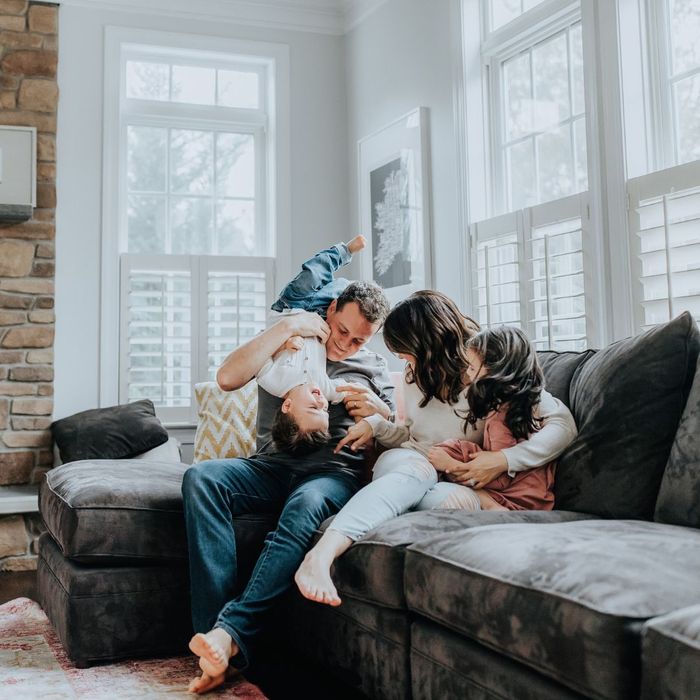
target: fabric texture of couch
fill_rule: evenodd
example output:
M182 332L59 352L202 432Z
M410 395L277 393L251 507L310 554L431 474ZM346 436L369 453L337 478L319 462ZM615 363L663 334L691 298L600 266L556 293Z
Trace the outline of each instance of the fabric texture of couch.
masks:
M697 370L700 334L692 316L684 314L673 321L599 351L540 354L549 390L570 406L581 432L559 461L554 512L484 512L440 511L408 513L371 531L337 561L332 574L344 603L336 608L310 603L291 589L276 617L278 643L293 645L368 696L385 699L430 698L614 700L700 697L700 374ZM87 461L65 465L50 472L41 492L41 510L49 530L40 543L39 577L42 602L72 658L82 664L101 659L165 652L148 637L147 625L168 630L174 651L190 631L181 596L187 585L182 505L176 489L186 464ZM276 515L234 519L241 564L237 585L242 586ZM88 619L94 622L90 635L76 628ZM149 589L153 605L146 611L142 603ZM132 626L130 642L122 629L124 619ZM111 638L101 646L96 636Z

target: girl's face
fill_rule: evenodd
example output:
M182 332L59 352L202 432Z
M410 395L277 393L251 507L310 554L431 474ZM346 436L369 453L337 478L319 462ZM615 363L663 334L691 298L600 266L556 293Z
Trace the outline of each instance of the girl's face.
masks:
M416 357L412 355L405 353L396 353L397 357L403 360L408 364L411 369L415 371L416 363Z
M468 348L466 351L467 361L466 373L470 383L472 383L476 381L487 374L487 370L483 363L483 360L479 354L472 348Z

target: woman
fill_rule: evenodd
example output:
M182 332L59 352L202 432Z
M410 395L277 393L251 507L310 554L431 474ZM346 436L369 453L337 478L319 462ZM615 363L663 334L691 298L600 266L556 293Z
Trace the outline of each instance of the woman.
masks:
M306 556L294 578L304 597L334 606L341 603L330 576L330 567L335 559L372 528L413 508L461 508L478 511L492 506L476 491L506 471L510 474L543 465L555 459L576 436L574 419L564 404L543 391L539 411L542 428L526 441L498 452L481 452L456 479L469 484L438 482L438 473L426 456L433 445L456 438L483 444L483 419L464 429L464 416L470 409L465 395L469 384L467 350L468 341L478 330L478 325L460 312L452 300L438 292L425 290L414 294L396 305L387 318L383 330L384 340L389 350L407 363L404 375L405 425L396 425L377 415L369 415L354 425L336 447L336 452L348 444L355 451L373 437L390 449L381 455L374 468L373 481L353 496L338 514L317 544Z

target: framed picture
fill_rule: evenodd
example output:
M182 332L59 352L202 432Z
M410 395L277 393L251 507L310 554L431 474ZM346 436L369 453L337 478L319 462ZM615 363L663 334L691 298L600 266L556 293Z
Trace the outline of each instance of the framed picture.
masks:
M0 125L0 221L19 221L31 218L36 201L36 147L37 135L36 128Z
M412 111L358 142L359 204L360 231L367 239L368 245L361 255L363 277L381 285L392 304L419 289L429 288L432 283L429 190L428 109L421 107Z

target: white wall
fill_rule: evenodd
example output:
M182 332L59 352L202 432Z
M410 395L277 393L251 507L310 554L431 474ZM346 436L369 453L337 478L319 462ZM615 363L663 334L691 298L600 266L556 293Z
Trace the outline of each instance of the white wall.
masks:
M182 19L64 5L60 9L58 85L60 92L57 137L57 220L55 382L55 418L100 405L99 391L101 194L102 182L102 127L104 26L112 25L288 44L290 51L291 172L291 260L283 260L283 268L293 269L312 252L332 241L347 239L349 229L347 118L343 37L330 35L239 26L232 23L194 22Z

